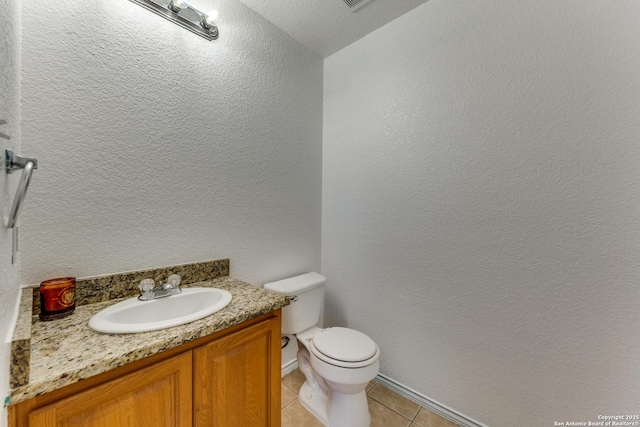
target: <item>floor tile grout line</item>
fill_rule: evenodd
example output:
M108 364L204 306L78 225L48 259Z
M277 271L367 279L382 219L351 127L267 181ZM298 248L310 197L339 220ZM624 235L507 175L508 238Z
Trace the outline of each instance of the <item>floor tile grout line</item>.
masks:
M288 386L283 382L281 384L292 392L297 396L298 394L298 392L297 392L290 387Z
M284 387L285 387L292 392L295 396L295 398L293 399L285 405L281 407L281 411L293 403L297 400L298 400L298 393L292 389L283 382L281 382L281 386Z
M370 396L367 396L376 402L380 404L386 408L399 415L411 423L413 423L413 422L417 416L420 410L421 406L419 407L417 412L413 416L412 418L408 418L408 417L401 413L400 413L384 403Z
M294 399L292 400L281 408L281 412L283 410L292 404L297 400L298 400L296 395L296 399Z
M400 413L381 401L370 395L370 393L380 384L376 384L369 389L366 394L367 396L368 397L384 406L388 409L401 416L409 421L413 424L422 407L421 405L418 405L418 408L416 412L412 417L413 418L409 418L403 414Z

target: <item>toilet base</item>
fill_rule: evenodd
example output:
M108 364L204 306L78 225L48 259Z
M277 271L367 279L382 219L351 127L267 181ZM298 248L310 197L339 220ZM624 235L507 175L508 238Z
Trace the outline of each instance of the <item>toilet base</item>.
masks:
M329 426L326 411L328 398L325 395L317 393L313 393L310 385L305 381L300 390L298 396L300 403L326 426Z
M331 427L370 427L370 415L368 409L366 393L364 390L358 393L352 394L344 394L331 390L329 397L323 394L313 392L311 386L305 381L299 392L298 398L302 405L326 426ZM328 410L332 412L328 414Z

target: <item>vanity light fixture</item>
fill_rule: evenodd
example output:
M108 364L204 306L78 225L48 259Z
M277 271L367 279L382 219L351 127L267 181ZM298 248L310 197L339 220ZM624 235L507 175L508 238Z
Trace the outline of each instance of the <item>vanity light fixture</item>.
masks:
M179 0L130 0L145 8L210 41L218 38L219 34L218 28L213 21L217 18L217 12L214 11L208 15Z

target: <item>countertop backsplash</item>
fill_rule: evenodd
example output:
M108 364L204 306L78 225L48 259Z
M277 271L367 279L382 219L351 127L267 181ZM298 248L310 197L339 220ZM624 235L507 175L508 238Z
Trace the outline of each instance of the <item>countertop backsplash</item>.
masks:
M76 306L96 303L119 298L131 297L139 294L138 284L141 280L149 278L157 282L161 280L165 281L171 274L177 274L181 276L182 280L181 286L186 286L193 283L216 279L220 277L229 276L230 266L229 258L209 261L143 270L88 278L76 279ZM39 289L36 285L33 289L33 315L38 315L40 311Z

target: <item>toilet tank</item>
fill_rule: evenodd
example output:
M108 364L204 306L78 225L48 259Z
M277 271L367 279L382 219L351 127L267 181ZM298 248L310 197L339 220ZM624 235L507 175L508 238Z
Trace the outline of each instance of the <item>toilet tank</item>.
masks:
M326 282L326 278L318 273L312 272L277 281L265 284L263 288L272 291L290 298L290 304L283 308L282 323L282 334L296 334L305 330L317 324L320 318L324 293L324 286Z

